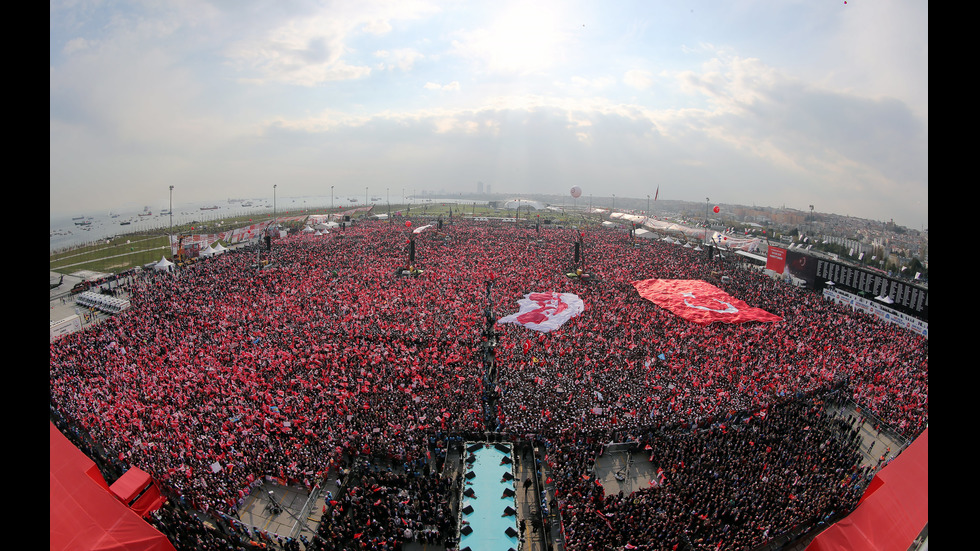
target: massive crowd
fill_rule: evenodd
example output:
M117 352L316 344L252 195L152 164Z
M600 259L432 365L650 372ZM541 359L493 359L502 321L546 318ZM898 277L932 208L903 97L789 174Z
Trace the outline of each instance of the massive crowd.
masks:
M272 242L272 247L224 254L177 271L136 278L130 287L130 311L52 343L50 353L50 407L100 444L114 461L143 468L191 507L216 515L233 515L256 479L268 475L310 486L357 455L414 469L434 454L433 434L500 431L548 442L552 453L570 457L555 463L561 480L576 480L587 456L613 433L648 444L665 471L665 491L623 497L598 495L595 487L564 483L559 495L570 550L625 544L668 549L682 537L731 549L755 544L815 515L853 503L854 486L840 484L843 475L860 477L849 451L820 438L813 397L832 390L851 399L909 438L921 433L928 419L928 340L739 266L735 256L707 258L704 253L611 230L587 230L582 252L592 283L568 277L576 231L462 222L415 235L418 276L395 275L407 263L410 227L368 222L324 235L297 234ZM399 489L375 504L356 478L328 521L344 534L369 517L375 530L354 532L388 541L445 541L446 512L426 509L404 516L400 498L413 491L429 496L448 491L425 473L406 478L379 473L372 484ZM728 276L719 288L784 320L772 323L694 325L639 297L630 282L649 278L717 280L718 273ZM487 328L488 320L517 310L517 300L536 290L578 293L587 310L548 335L510 324ZM804 419L811 419L810 434L786 444L772 434L798 434ZM492 335L494 380L486 378L488 335ZM723 462L727 473L739 472L740 492L719 472ZM764 468L756 454L763 445L775 452ZM631 529L630 515L643 517L647 530ZM271 261L258 270L257 258Z

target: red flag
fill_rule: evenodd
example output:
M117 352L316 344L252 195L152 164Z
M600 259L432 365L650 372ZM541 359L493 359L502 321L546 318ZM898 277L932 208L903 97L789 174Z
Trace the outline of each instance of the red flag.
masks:
M654 201L656 201L659 194L659 184L655 193Z
M781 321L780 317L759 308L752 307L722 290L706 282L699 280L679 280L649 279L631 282L642 297L689 321L703 325L715 322L732 323L742 323L752 321L768 322Z

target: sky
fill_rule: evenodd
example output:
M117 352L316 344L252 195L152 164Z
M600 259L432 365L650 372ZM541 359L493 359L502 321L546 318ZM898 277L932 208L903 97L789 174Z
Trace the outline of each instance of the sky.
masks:
M50 6L50 206L52 216L154 205L155 209L173 205L240 198L311 197L382 196L394 201L414 193L474 194L480 181L499 194L568 194L577 185L585 196L646 198L792 208L894 222L915 229L928 228L928 8L922 0L638 1L523 0L467 1L387 0L270 2L266 0L52 0Z

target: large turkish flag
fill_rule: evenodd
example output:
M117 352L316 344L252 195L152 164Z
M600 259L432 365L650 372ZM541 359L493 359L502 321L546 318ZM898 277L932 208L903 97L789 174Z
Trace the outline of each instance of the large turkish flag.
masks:
M733 323L742 323L752 321L768 322L781 321L781 318L762 309L753 307L706 282L699 280L680 280L648 279L631 282L641 296L683 318L689 321L704 325L714 322Z

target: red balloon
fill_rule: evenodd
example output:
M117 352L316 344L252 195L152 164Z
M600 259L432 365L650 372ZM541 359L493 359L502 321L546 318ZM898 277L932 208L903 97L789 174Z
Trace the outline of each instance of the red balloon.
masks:
M411 222L412 221L408 220L407 219L405 223L406 227L410 227L411 226Z
M720 212L720 208L719 206L715 206L713 209L713 210L715 213L719 213Z

